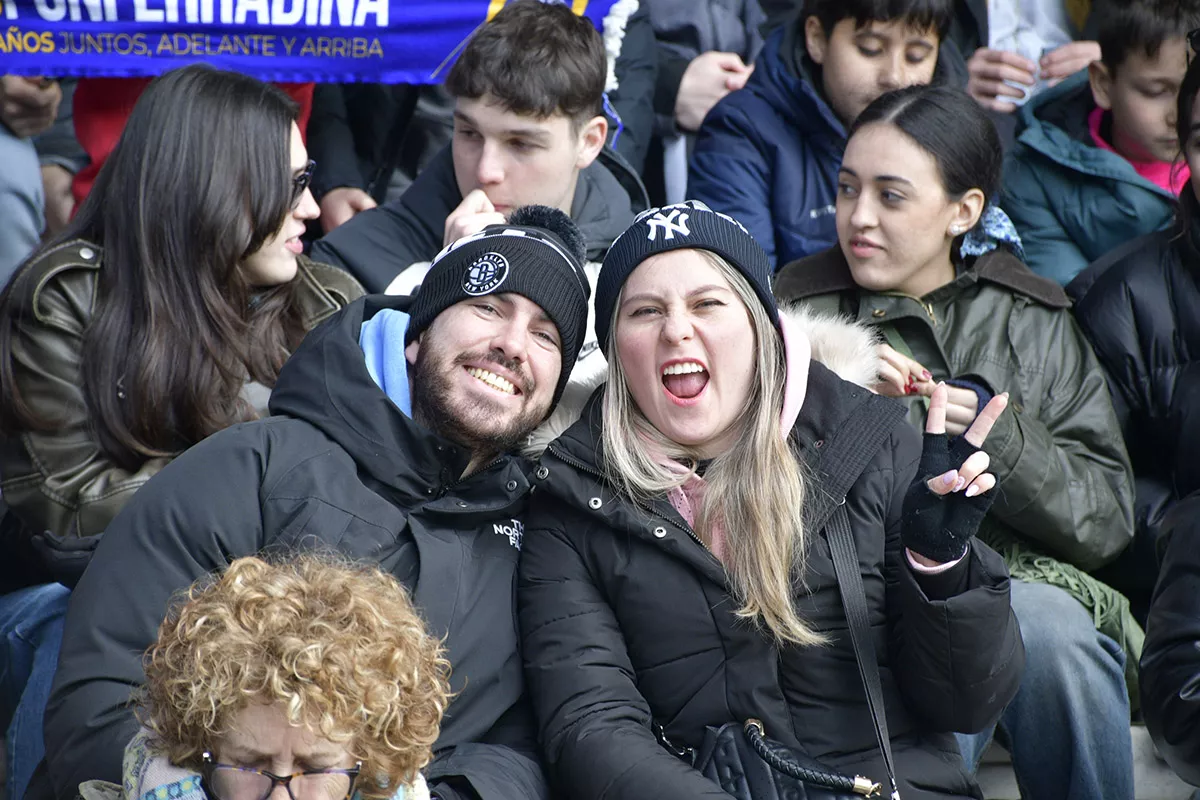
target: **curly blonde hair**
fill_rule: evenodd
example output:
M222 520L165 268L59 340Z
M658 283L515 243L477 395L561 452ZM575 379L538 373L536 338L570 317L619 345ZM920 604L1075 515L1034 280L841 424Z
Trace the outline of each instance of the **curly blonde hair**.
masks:
M196 582L170 611L145 659L146 682L140 697L139 717L152 733L157 747L178 766L198 768L204 751L212 749L240 711L254 704L280 704L293 725L304 726L328 740L343 743L363 765L359 791L366 797L389 797L399 785L410 784L429 761L449 696L449 666L439 641L427 633L402 586L391 576L376 568L339 562L329 555L307 555L276 564L252 556L235 560L223 573Z

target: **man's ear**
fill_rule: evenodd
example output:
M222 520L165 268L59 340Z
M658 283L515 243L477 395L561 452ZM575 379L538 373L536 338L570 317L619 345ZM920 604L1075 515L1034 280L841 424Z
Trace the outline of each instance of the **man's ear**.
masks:
M805 43L808 55L817 65L823 65L828 43L828 39L819 19L815 16L808 16L804 22Z
M1088 67L1088 74L1090 86L1096 105L1107 112L1112 109L1111 92L1113 77L1108 68L1102 61L1092 61Z
M954 215L951 219L949 235L953 239L954 230L967 231L974 227L982 215L987 203L984 193L979 188L971 188L957 201Z
M419 351L421 341L424 335L424 330L414 340L405 347L405 356L409 365L415 366Z
M586 122L580 130L577 141L577 154L576 168L582 170L591 165L603 148L607 138L608 126L608 119L600 114Z

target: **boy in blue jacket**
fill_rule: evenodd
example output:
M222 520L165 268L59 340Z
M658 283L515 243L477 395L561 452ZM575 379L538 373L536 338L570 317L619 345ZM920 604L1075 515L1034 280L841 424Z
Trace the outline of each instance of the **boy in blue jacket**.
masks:
M965 65L954 47L940 48L953 15L953 0L805 0L800 16L770 36L744 89L728 94L709 113L699 131L689 168L688 196L741 221L768 254L777 269L791 261L826 249L837 242L834 214L837 175L849 125L868 104L886 91L914 84L926 84L943 74L960 85L966 82Z
M1126 242L1165 227L1173 219L1176 195L1190 175L1186 164L1179 160L1180 150L1175 130L1176 96L1187 67L1186 32L1200 26L1199 0L1097 0L1091 12L1103 56L1086 70L1041 93L1021 109L1014 146L1005 163L1001 203L1021 235L1027 263L1034 272L1065 285L1088 264Z

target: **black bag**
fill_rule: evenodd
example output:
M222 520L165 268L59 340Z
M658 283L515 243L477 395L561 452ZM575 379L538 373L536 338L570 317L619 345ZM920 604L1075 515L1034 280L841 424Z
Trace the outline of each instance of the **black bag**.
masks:
M807 531L824 530L831 554L851 639L890 786L890 799L899 800L876 656L869 632L869 619L856 550L845 505L847 493L898 423L904 425L905 407L868 395L838 432L824 445L816 471L823 494L812 493L804 512ZM846 776L829 769L811 757L767 738L761 722L754 720L707 728L704 743L693 755L693 766L737 800L845 800L880 796L880 784L860 776ZM673 747L660 726L656 726L660 741L680 757L688 751Z

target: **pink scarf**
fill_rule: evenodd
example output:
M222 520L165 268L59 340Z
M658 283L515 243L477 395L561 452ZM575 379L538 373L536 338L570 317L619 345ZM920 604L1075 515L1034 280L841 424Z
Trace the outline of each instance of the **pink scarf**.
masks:
M1179 164L1159 161L1134 161L1126 159L1140 176L1174 195L1178 195L1190 179L1190 171L1186 161ZM1089 114L1088 123L1092 139L1099 148L1120 155L1101 135L1101 128L1104 111L1097 107Z

